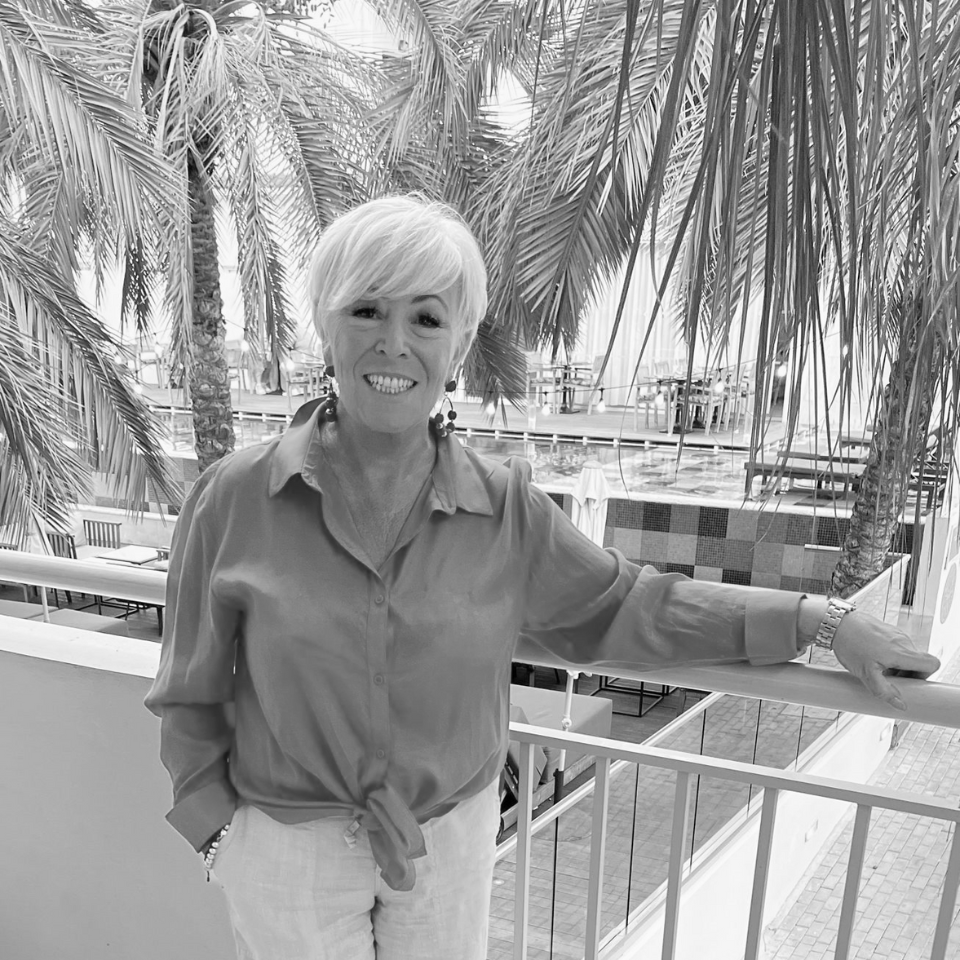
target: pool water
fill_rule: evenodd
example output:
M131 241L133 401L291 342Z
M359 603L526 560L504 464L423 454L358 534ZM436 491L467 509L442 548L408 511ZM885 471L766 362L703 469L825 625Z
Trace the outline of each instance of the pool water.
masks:
M587 460L598 461L602 466L613 497L638 498L664 496L695 500L712 499L742 502L745 452L690 446L684 447L678 458L676 446L626 447L600 443L552 442L548 439L529 440L458 434L460 441L492 459L503 460L512 456L522 456L529 460L537 483L555 492L571 491ZM243 447L262 442L283 432L287 423L277 418L245 417L234 422L238 446ZM168 449L176 455L192 451L194 439L191 418L183 413L166 416Z

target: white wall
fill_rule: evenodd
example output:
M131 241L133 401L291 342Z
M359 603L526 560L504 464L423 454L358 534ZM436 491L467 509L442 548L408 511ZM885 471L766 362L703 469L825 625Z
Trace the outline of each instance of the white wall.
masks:
M949 494L945 499L945 504L938 517L936 534L931 540L934 545L932 560L932 568L939 573L935 590L936 602L928 606L927 611L931 617L931 628L929 650L946 664L960 649L960 599L958 595L958 579L960 575L960 482L955 474Z
M171 800L170 782L159 761L159 721L141 705L158 662L157 644L101 635L0 617L0 833L0 955L6 960L228 960L235 957L224 898L216 882L206 883L202 861L163 819ZM27 629L31 654L10 652Z

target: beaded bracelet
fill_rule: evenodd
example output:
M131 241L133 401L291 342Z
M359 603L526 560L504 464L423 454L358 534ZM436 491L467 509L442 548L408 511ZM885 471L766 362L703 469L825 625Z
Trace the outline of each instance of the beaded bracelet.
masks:
M204 856L204 863L207 873L207 883L210 879L210 872L216 857L216 853L220 843L229 830L229 824L226 824L217 832L209 846Z

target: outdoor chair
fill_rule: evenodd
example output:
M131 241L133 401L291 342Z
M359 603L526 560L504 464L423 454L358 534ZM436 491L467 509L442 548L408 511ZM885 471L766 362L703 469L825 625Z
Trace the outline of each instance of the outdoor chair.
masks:
M657 400L660 390L660 386L657 380L651 377L650 367L642 364L638 369L638 377L635 388L633 418L633 425L634 431L638 431L638 423L639 411L642 405L645 415L645 428L649 428L650 410L653 409L655 426L659 429L659 411Z
M742 427L745 431L753 421L755 402L755 393L754 384L750 377L745 375L741 379L739 383L731 385L728 400L730 407L727 418L727 425L734 433Z
M691 426L695 421L698 426L702 422L706 434L709 435L714 424L714 417L717 421L716 428L720 429L727 389L723 381L719 379L706 378L702 382L692 385L687 398L688 407L687 417L691 419L687 426Z
M83 519L83 529L85 539L88 545L98 547L114 549L119 549L121 545L120 535L121 529L121 523L117 522Z
M526 352L526 394L528 401L532 398L534 403L539 404L544 388L548 387L552 389L555 385L552 370L545 365L538 354L534 352Z
M121 545L121 522L92 520L84 518L83 523L84 537L88 546L111 549L119 549ZM94 602L91 606L95 605L99 614L103 605L125 609L123 616L129 616L134 610L139 609L138 605L125 599L100 596L94 596Z
M152 380L156 380L156 387L168 387L170 375L167 363L161 347L158 345L154 350L142 350L138 356L138 376L141 383L147 382L145 376L148 370L152 370Z
M6 582L21 587L23 594L24 602L29 602L29 596L28 585L21 583ZM12 543L0 542L0 549L13 551L17 551L21 548L16 544Z
M587 404L587 415L592 414L593 410L603 401L603 386L600 373L603 364L604 354L594 356L592 363L592 367L589 375L589 379L583 378L577 381L589 388Z
M67 534L48 531L46 537L51 549L53 556L77 560L75 537L71 534ZM63 590L67 604L72 605L72 596L69 591ZM59 608L59 592L57 588L53 588L54 592L54 602Z

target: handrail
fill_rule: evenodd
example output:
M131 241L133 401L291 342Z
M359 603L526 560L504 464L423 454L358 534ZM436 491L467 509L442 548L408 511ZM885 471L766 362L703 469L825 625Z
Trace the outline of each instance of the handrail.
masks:
M691 754L680 751L582 734L551 730L523 723L511 722L511 736L520 742L558 749L573 749L609 760L621 760L669 770L800 793L846 802L881 806L917 816L935 817L960 824L960 811L953 800L917 794L875 785L866 786L842 780L779 769L745 762Z
M695 689L703 689L755 699L764 699L960 729L960 686L931 681L901 678L895 680L907 709L899 711L872 696L856 678L842 670L795 662L763 666L736 664L662 667L653 669L603 668L608 675ZM134 566L100 564L15 551L0 551L0 579L125 598L154 605L164 605L166 576L162 571L145 570ZM562 669L577 667L521 639L514 658L518 661Z
M786 663L758 666L745 663L660 667L642 670L623 667L603 668L604 675L735 695L747 698L775 701L960 729L960 686L934 681L898 677L894 679L906 708L900 711L875 698L856 678L842 669L792 661ZM584 670L584 665L572 665L520 640L515 658L520 662L560 669L570 667Z
M92 563L85 560L47 556L19 551L0 551L0 580L10 580L45 587L118 597L152 605L163 605L165 601L166 574L162 571L150 570L127 564Z

